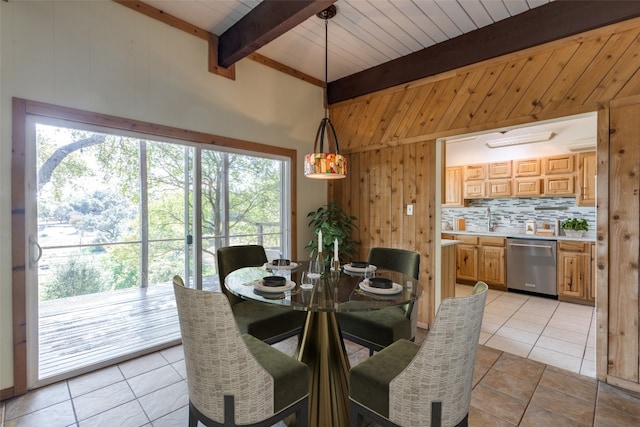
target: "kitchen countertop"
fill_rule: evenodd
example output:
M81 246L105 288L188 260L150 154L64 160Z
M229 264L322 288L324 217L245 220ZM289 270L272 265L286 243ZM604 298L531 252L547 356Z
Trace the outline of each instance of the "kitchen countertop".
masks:
M547 236L541 235L534 235L515 232L512 230L498 230L490 232L488 231L479 231L467 230L463 231L449 230L443 230L440 232L444 233L458 235L483 236L508 237L512 238L531 239L546 240L565 241L588 242L595 242L596 240L595 236L588 234L580 238L569 237L562 235Z
M453 246L461 242L458 240L445 239L441 239L441 247Z

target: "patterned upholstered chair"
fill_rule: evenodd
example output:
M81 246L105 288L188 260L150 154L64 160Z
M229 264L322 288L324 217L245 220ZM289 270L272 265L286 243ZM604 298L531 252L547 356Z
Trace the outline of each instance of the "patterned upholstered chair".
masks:
M229 292L224 285L225 278L231 272L244 267L261 266L268 261L263 247L258 245L226 246L217 250L217 266L221 289L228 298L240 331L254 336L270 344L280 341L300 333L306 319L306 312L293 310L285 307L252 301L243 300Z
M442 300L433 325L421 346L406 340L399 340L350 370L349 378L351 426L360 426L364 417L384 426L467 426L476 354L488 286L483 282L478 282L470 296Z
M417 325L417 305L413 302L404 306L390 307L380 310L364 312L350 312L338 313L338 321L344 338L369 348L371 356L374 351L378 351L400 339L415 340ZM418 280L420 264L420 253L401 249L376 247L369 251L368 262L378 267L401 272Z
M173 280L185 358L189 398L189 427L196 427L199 421L207 426L270 426L290 415L295 413L297 425L307 426L308 421L308 407L309 371L306 365L288 356L251 335L241 335L236 323L227 298L223 293L186 288L178 275Z

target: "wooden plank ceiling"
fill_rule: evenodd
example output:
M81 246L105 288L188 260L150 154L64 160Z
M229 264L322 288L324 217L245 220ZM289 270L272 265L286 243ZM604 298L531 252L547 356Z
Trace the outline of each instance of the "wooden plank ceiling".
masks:
M341 150L346 153L360 151L519 124L597 109L598 103L637 92L640 86L640 27L637 19L510 55L461 68L403 86L382 91L332 105L330 109L332 121L338 132Z

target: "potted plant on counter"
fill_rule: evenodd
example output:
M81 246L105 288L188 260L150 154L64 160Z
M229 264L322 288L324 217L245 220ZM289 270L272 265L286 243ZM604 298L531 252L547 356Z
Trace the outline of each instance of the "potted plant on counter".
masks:
M561 222L561 229L564 230L566 236L571 237L582 237L585 232L588 231L588 224L586 220L582 218L567 218Z
M316 236L321 229L322 233L322 246L325 257L325 262L328 263L333 252L335 238L338 240L340 261L344 262L350 260L352 255L356 252L356 248L359 242L353 239L352 235L354 230L358 228L356 223L357 217L346 214L342 207L332 201L314 211L309 212L307 216L310 220L309 225L313 230L315 235L304 248L311 249L310 255L312 260L315 258L317 250Z

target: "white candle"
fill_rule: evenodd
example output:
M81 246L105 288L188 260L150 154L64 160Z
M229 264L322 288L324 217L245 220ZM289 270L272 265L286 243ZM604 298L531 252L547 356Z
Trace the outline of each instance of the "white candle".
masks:
M334 259L337 260L338 260L338 242L337 237L334 241Z
M318 235L318 252L322 252L322 232L323 231L319 230Z

